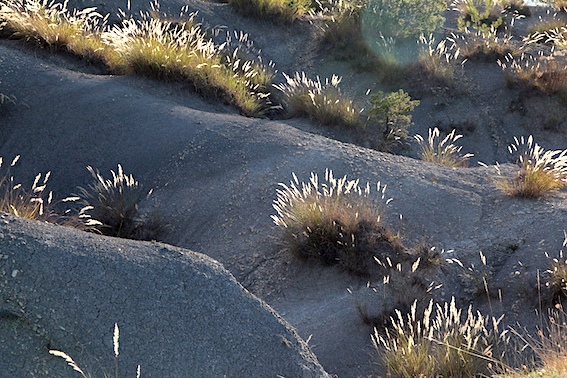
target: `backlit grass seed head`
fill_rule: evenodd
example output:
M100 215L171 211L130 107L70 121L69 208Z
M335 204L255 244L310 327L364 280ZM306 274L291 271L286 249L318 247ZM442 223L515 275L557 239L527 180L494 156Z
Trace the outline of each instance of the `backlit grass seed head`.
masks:
M292 254L302 259L315 259L326 265L339 265L356 274L370 275L380 269L373 257L380 256L390 256L398 261L405 252L398 238L382 225L383 199L386 188L378 183L376 189L380 200L371 197L371 188L369 184L361 186L358 180L347 180L346 176L339 178L334 177L332 171L327 169L324 182L320 182L316 174L312 173L309 182L300 182L295 175L289 185L281 184L273 204L276 214L272 216L274 223L282 229L284 243Z
M188 82L198 93L217 99L221 99L241 109L243 114L249 116L260 116L268 109L268 100L273 74L271 64L264 64L259 57L245 58L240 55L232 55L235 51L228 41L216 43L199 24L194 22L194 14L181 14L182 21L168 21L166 15L162 15L156 7L150 12L142 12L136 18L122 12L120 22L107 26L108 16L103 17L93 8L71 11L67 9L67 4L44 0L12 0L0 2L0 30L3 34L34 41L40 44L63 48L81 58L102 63L113 73L136 73L161 79Z
M502 59L497 62L505 72L507 84L511 86L518 84L528 88L535 88L547 94L563 93L567 92L567 66L561 57L553 53L547 55L541 50L536 56L528 55L524 53L517 57L507 55Z
M354 106L353 101L342 94L339 88L341 78L333 74L330 80L327 77L323 83L317 75L315 80L309 79L304 72L300 73L296 72L293 78L283 73L286 80L283 84L273 84L276 89L282 92L283 96L283 102L289 112L293 115L308 116L319 121L325 125L337 124L349 127L356 127L360 122L360 117L361 111Z
M503 189L506 194L525 197L537 197L549 192L560 188L567 184L567 150L561 150L547 151L533 141L532 135L527 138L514 138L515 143L509 146L508 151L517 157L517 163L519 167L519 171L511 178L504 178L497 180L497 184Z
M96 170L89 166L87 168L95 181L86 188L79 187L79 202L83 207L79 214L79 218L83 219L86 224L94 227L103 234L122 237L133 237L132 234L138 226L137 221L138 206L141 201L151 195L151 190L146 194L136 179L132 176L124 173L121 165L118 165L117 173L111 170L112 179L106 179Z
M4 175L0 177L0 210L17 216L29 219L47 220L52 216L51 211L51 207L53 198L52 192L46 192L47 182L52 172L49 172L44 175L40 173L36 175L30 189L26 190L21 184L16 182L10 171L20 159L20 155L17 155L11 162L10 166L6 168ZM2 166L3 160L0 156L0 167Z
M49 353L55 356L63 358L67 363L67 364L84 377L86 378L88 377L84 372L75 362L72 358L65 353L57 350L49 350Z
M95 35L104 29L107 19L98 13L94 7L79 10L75 9L71 11L67 8L67 1L62 3L46 0L13 0L0 3L0 19L4 20L3 30L13 36L19 37L56 47L65 47L69 50L89 58L100 57L98 50L103 50L102 44Z
M454 297L450 303L434 304L432 300L422 314L416 311L418 303L414 302L408 314L404 316L401 311L396 310L396 315L391 320L392 327L381 333L376 329L372 338L375 347L382 356L384 367L395 377L434 377L439 376L462 377L472 377L488 373L490 363L498 363L499 356L495 356L495 346L500 342L507 343L507 332L499 330L502 318L486 317L479 312L474 313L470 306L466 312L456 307Z
M444 39L437 43L433 35L426 37L422 35L418 43L422 46L419 56L418 64L421 66L430 77L450 84L454 78L456 63L460 54L460 49L451 41L447 39Z
M474 155L469 153L465 154L461 154L462 146L455 145L455 142L463 136L456 134L456 130L452 130L445 138L441 140L439 130L438 128L430 129L428 131L428 137L426 141L421 135L415 135L414 137L418 143L420 148L419 152L419 156L422 160L449 166L458 167L468 167L468 159Z
M332 170L327 169L325 175L325 182L320 184L318 175L312 172L308 183L300 182L294 172L292 173L293 179L289 185L280 183L281 189L276 189L277 197L274 201L273 206L278 214L271 216L275 224L281 227L286 228L291 227L293 222L301 221L302 213L297 211L294 206L299 205L304 205L314 210L314 212L321 213L325 210L323 206L327 205L340 206L344 198L355 197L366 198L371 192L370 185L368 182L363 188L359 184L359 180L348 180L346 175L341 178L335 178L333 174ZM381 199L385 198L386 185L382 186L379 181L375 187ZM377 220L381 220L378 215Z

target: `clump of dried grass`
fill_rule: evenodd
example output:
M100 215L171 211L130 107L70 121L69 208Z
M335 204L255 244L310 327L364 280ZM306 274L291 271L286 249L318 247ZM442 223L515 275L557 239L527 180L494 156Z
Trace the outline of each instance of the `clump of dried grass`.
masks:
M139 211L139 203L151 195L152 190L146 192L133 176L125 174L120 164L116 173L111 169L112 179L106 179L96 170L89 166L87 168L95 181L85 188L79 187L79 193L75 198L82 207L79 216L87 228L105 235L127 238L149 240L154 239L161 230L161 223L156 219L152 218L146 219Z
M419 156L422 160L439 164L455 167L468 167L469 164L468 159L474 155L472 154L461 154L462 146L455 145L455 142L463 136L456 134L456 130L452 130L445 138L441 140L438 128L428 130L428 139L426 140L420 135L415 135L414 137L417 141L420 147Z
M512 329L513 334L519 338L524 344L523 349L534 351L536 359L524 364L521 369L517 369L511 373L499 376L499 378L561 378L567 376L567 316L561 304L557 304L555 307L547 311L547 318L542 319L535 336L531 334L526 330L520 330Z
M289 185L281 184L273 204L276 214L272 216L273 222L283 230L283 241L290 252L298 258L317 260L327 265L338 264L355 274L370 275L379 268L374 258L397 260L406 253L397 235L393 234L382 222L384 199L385 187L378 183L376 189L380 199L372 199L370 185L361 188L358 180L347 180L346 176L339 178L334 177L332 171L327 169L324 182L320 183L317 175L313 172L309 181L300 183L295 174Z
M523 136L519 139L515 137L515 143L508 147L510 154L517 154L517 163L519 166L519 171L511 178L500 178L496 181L498 186L508 195L524 197L539 197L551 191L557 190L567 184L567 150L546 151L534 141L531 135L526 140Z
M505 78L508 86L513 86L518 84L529 89L536 89L540 91L551 95L556 94L563 94L567 93L567 74L566 65L559 56L551 55L545 55L542 53L536 56L521 54L518 58L508 55L502 60L497 61L505 73Z
M7 36L26 39L32 41L58 49L65 49L70 52L90 60L105 60L105 56L111 53L100 38L100 34L104 28L107 18L96 12L96 8L88 8L70 11L67 8L67 3L58 3L52 0L11 0L0 3L0 19L4 20L0 33Z
M353 101L341 93L339 86L341 79L340 77L333 75L331 79L326 79L323 84L318 76L315 80L309 79L303 71L301 74L296 72L293 77L288 76L284 73L286 82L274 85L274 87L283 93L283 102L290 115L299 116L308 116L320 122L324 125L339 125L351 128L355 128L361 125L360 115L361 111L353 104Z
M305 0L230 0L230 2L237 11L245 15L263 19L268 19L280 23L289 24L305 13L311 3Z
M432 300L422 314L417 312L417 301L413 304L409 313L405 317L398 309L391 321L391 329L386 328L383 334L376 329L372 337L374 345L381 357L385 370L393 377L478 377L501 365L502 357L500 346L507 343L507 332L499 329L502 318L484 316L479 312L474 313L470 306L466 312L456 308L454 297L450 303L434 304Z
M460 54L460 50L455 48L455 44L449 45L450 40L444 39L437 43L431 34L428 38L421 36L420 41L422 48L416 66L426 73L430 79L445 85L452 85L454 81L456 62Z
M93 8L87 8L80 11L69 11L66 4L45 0L8 0L0 3L0 32L7 36L29 40L58 49L64 49L82 58L101 63L112 72L119 73L134 72L166 80L186 81L199 93L238 106L246 116L261 116L266 112L272 76L270 65L263 64L259 56L253 59L243 59L236 50L226 53L227 43L216 44L193 19L195 14L181 15L186 20L175 23L161 17L157 5L152 12L140 14L138 19L123 14L120 22L108 27L106 21L108 16L103 17Z
M5 172L0 178L0 211L6 212L23 218L39 220L49 220L53 217L52 210L52 192L47 192L45 187L50 176L51 171L44 175L40 173L36 176L30 190L25 190L21 183L17 183L11 173L11 168L15 166L21 155L17 155L12 161L9 167L5 168ZM0 156L0 168L3 164L3 160Z

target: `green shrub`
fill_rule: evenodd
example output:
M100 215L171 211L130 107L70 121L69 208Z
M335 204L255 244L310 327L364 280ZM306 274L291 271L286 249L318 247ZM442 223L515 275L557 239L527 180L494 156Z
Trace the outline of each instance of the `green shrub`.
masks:
M511 178L501 178L497 179L497 185L508 195L524 197L539 197L549 192L560 188L567 184L567 150L546 151L536 143L534 143L531 135L525 140L523 136L519 140L515 137L515 143L509 146L509 153L518 155L517 162L519 169L517 173Z
M502 26L504 21L504 6L502 2L497 0L461 0L457 2L457 10L459 10L461 14L458 20L458 27L463 31L473 30L484 34L494 32Z
M155 218L145 219L143 215L139 213L138 208L141 201L149 197L153 191L145 192L133 175L125 175L122 168L119 164L117 172L111 171L112 179L104 179L98 171L89 166L87 168L95 181L86 188L79 187L79 194L74 198L82 207L79 217L84 220L85 225L104 235L135 239L153 240L161 230L161 223Z
M468 159L474 155L470 154L461 154L462 147L454 145L454 143L463 136L455 134L456 130L452 130L445 138L441 140L438 128L429 129L427 142L421 135L414 136L420 146L419 156L422 160L439 164L455 167L468 167Z
M444 19L441 14L447 7L445 0L369 0L363 10L361 20L362 35L368 44L371 50L375 52L383 63L389 65L403 65L415 62L419 54L419 49L416 43L422 35L428 35L436 31L442 26Z
M290 77L284 74L287 82L275 85L273 86L283 93L283 102L288 111L291 116L307 116L318 121L324 125L337 125L344 126L348 128L354 128L361 126L360 111L354 105L352 100L342 94L339 88L341 78L334 76L329 80L327 78L323 84L318 76L315 80L308 79L304 73L295 73L294 77Z
M465 314L461 309L456 308L454 297L451 302L433 306L433 300L422 314L416 311L417 303L413 304L409 314L405 316L398 310L392 321L392 329L386 329L383 335L376 329L373 335L373 342L382 360L383 365L389 376L402 378L417 377L474 377L483 376L501 365L500 358L499 344L506 344L506 333L499 330L499 324L502 318L497 319L484 316L478 312L474 313L470 306Z
M382 147L383 151L392 151L398 145L404 142L408 137L408 129L412 122L412 118L411 113L420 102L419 100L412 100L407 93L401 89L397 92L393 92L388 94L381 92L371 95L370 103L373 105L369 110L371 122L376 125L376 129L380 132L383 138Z
M445 0L430 1L426 0L369 0L364 10L363 27L367 32L373 32L376 37L384 36L399 39L411 38L415 41L422 35L427 35L435 31L443 25L444 18L441 14L447 7Z
M298 258L306 260L310 259L319 261L326 265L334 265L338 264L347 270L360 275L368 276L380 270L374 258L384 260L389 259L395 263L406 258L406 252L398 237L383 225L383 205L377 200L370 197L370 186L361 187L358 180L347 180L346 176L334 179L333 172L327 169L324 182L320 183L317 175L312 173L308 183L300 183L295 175L289 185L279 184L282 188L277 190L277 197L274 201L273 206L277 214L272 216L273 222L283 230L283 241L289 251ZM377 184L377 193L383 197L385 188Z

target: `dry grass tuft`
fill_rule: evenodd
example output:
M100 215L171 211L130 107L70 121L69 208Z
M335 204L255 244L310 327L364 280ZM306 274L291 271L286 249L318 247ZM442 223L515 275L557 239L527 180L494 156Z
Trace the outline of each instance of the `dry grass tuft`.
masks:
M362 49L364 44L361 29L361 13L364 8L364 1L332 0L323 2L316 0L317 10L312 12L312 16L324 19L322 30L323 31L322 42L327 43L334 47L345 48L350 47L352 48L355 43L357 48Z
M538 197L562 187L567 183L567 150L546 151L536 143L533 142L532 135L525 140L523 136L520 139L514 138L515 144L509 145L509 153L518 155L517 162L520 168L513 178L501 178L497 180L497 185L508 195L524 197Z
M502 355L498 349L499 344L506 343L506 332L499 331L499 325L502 317L498 319L484 316L478 312L474 313L471 307L465 313L457 308L454 299L449 303L434 306L432 300L422 314L416 311L417 303L413 304L409 314L404 317L400 311L396 311L396 316L392 318L392 329L386 329L384 335L375 330L372 340L381 357L385 370L393 377L477 377L488 373L490 369L501 364L499 359Z
M551 259L551 268L545 272L548 278L546 281L545 286L551 289L552 300L560 302L563 298L567 298L567 259L564 259L563 250L560 250L558 258L551 258L546 252L546 256ZM567 247L567 233L565 233L565 237L563 243L563 247Z
M544 93L551 94L567 94L567 66L559 56L552 55L546 56L542 54L536 57L530 55L522 54L518 59L507 55L504 60L498 62L505 72L507 82L508 86L513 86L517 84L530 89L536 89Z
M522 47L517 46L512 40L511 35L497 36L496 32L475 32L467 31L463 33L452 33L447 39L460 51L460 55L464 58L463 64L468 60L491 62L497 62L503 60L507 56L515 57L521 54Z
M439 255L435 253L434 248L424 248L411 254L411 258L404 261L392 261L389 256L381 259L375 258L381 269L382 276L373 282L368 282L366 286L357 291L349 290L354 297L356 308L364 323L374 327L382 328L386 326L391 326L392 317L396 315L396 310L404 314L409 313L414 303L420 312L424 310L432 291L440 287L441 285L435 286L434 282L427 278L423 273L428 271L432 266L432 260L439 259Z
M106 23L106 18L97 13L95 8L87 8L70 12L67 8L67 3L59 3L47 0L12 0L3 2L0 6L0 18L5 21L0 33L4 35L16 38L21 38L57 49L64 49L88 60L99 61L105 61L106 56L110 54L108 47L101 41L100 34Z
M448 45L449 39L444 39L436 44L436 41L431 34L428 39L423 36L419 39L423 47L418 58L417 67L427 74L430 79L444 85L452 85L454 81L456 62L460 55L460 51L458 48L454 48L454 42L451 47Z
M430 162L455 167L468 167L469 164L468 159L474 155L472 154L461 154L462 146L456 146L454 143L463 136L461 135L455 134L456 130L452 130L445 138L441 140L438 128L429 129L429 135L427 141L420 135L415 135L414 137L417 141L420 147L419 156L422 160Z
M22 185L16 182L10 171L18 161L20 157L19 155L14 158L2 177L0 177L0 211L12 214L23 218L39 220L50 220L53 216L51 209L52 205L52 192L46 193L46 185L51 173L49 172L42 177L41 173L36 176L30 190L25 190ZM2 166L3 160L0 156L0 167Z
M98 171L89 166L87 168L93 177L95 181L86 188L79 187L79 194L75 199L83 206L78 217L83 220L86 227L102 234L126 238L148 240L155 239L162 227L158 219L151 218L146 220L138 210L139 203L151 195L152 190L146 193L132 175L126 175L119 164L117 172L111 170L112 178L108 179L103 178Z
M245 15L263 19L268 19L280 23L289 24L305 13L310 5L310 2L305 0L230 0L230 2L237 11Z
M283 241L291 253L302 259L315 259L326 265L338 264L355 274L370 275L379 268L375 261L375 257L385 260L399 261L407 254L398 237L386 228L382 222L383 212L383 204L372 198L369 183L364 188L360 186L358 180L347 180L346 176L339 178L334 177L332 171L327 169L324 182L320 183L317 175L312 173L308 183L299 182L295 174L289 185L279 184L282 188L277 190L277 197L274 201L273 206L277 214L272 216L273 222L283 230ZM383 201L385 188L378 183L377 192Z
M350 128L355 128L361 125L360 115L361 111L354 106L353 101L342 94L339 88L341 78L334 76L329 80L327 78L323 84L318 76L315 81L310 79L303 73L296 73L292 78L284 74L286 79L285 83L274 85L275 88L282 92L284 97L283 102L291 116L308 116L318 121L324 125L338 125Z
M65 4L44 0L6 0L0 7L0 19L5 20L0 32L10 37L21 38L58 49L64 49L84 59L101 63L112 72L119 73L133 72L161 79L188 82L196 92L215 99L220 99L238 107L245 116L261 116L266 112L272 76L270 65L263 64L259 56L253 59L246 59L240 56L239 50L228 48L229 43L215 44L193 20L195 14L181 15L187 20L174 23L160 18L158 8L149 13L141 13L138 20L122 14L122 21L111 26L106 25L107 16L103 17L93 8L70 12Z
M561 378L567 376L567 315L560 304L556 304L555 308L548 310L547 319L542 321L542 323L537 331L537 336L532 336L525 330L521 333L514 329L511 331L525 344L524 349L532 350L537 358L536 362L532 361L522 368L511 374L499 376L501 378L534 378L538 377L549 378Z

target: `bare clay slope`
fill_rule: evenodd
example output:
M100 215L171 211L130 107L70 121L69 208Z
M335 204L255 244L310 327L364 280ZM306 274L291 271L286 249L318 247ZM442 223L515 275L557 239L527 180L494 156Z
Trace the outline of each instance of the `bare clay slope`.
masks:
M120 376L133 376L140 364L143 377L250 377L259 376L318 377L327 376L303 341L298 338L294 330L264 303L242 288L220 264L204 255L158 243L138 242L87 234L70 228L39 223L2 215L0 224L1 324L0 368L2 377L60 377L77 375L63 360L49 355L48 349L62 350L70 355L85 372L94 376L114 375L112 337L115 322L120 326Z
M148 188L155 188L153 197L166 222L171 225L163 241L205 253L221 262L240 282L283 314L305 340L312 334L310 344L326 370L343 378L373 373L369 328L362 324L346 289L358 290L367 283L335 270L297 262L283 251L269 217L277 183L290 181L292 171L305 181L312 170L324 175L325 168L333 169L337 176L348 175L366 182L388 184L387 195L394 199L388 208L387 221L406 238L407 245L423 240L440 249L455 249L449 256L461 259L465 265L480 265L479 250L485 254L491 270L491 293L502 292L502 304L492 303L496 311L506 312L510 321L532 322L528 316L537 307L537 271L549 267L544 252L555 254L560 248L567 207L564 191L537 201L506 198L492 183L493 168L454 169L385 154L300 131L304 120L280 122L247 118L219 112L223 106L206 104L192 95L178 96L174 92L179 88L133 78L89 75L70 70L1 45L0 55L2 91L17 96L16 105L9 107L0 120L1 154L8 159L19 153L23 158L15 172L20 179L31 181L37 172L54 171L49 183L58 199L91 181L85 166L92 165L105 174L119 163ZM464 304L474 301L482 308L486 297L478 293L477 282L463 277L454 266L445 265L431 275L436 282L446 284L434 294L439 299L448 299L454 295ZM97 329L100 343L107 341L114 319L104 320ZM110 239L96 238L103 248ZM154 349L162 353L161 344Z

